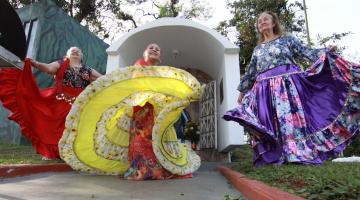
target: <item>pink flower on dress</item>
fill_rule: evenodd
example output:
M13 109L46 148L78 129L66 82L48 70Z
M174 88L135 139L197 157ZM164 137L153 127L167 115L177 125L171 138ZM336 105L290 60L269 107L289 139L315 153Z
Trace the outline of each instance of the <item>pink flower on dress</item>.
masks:
M325 142L327 148L329 149L333 149L335 146L331 141L327 140Z
M295 100L297 104L297 105L301 105L301 101L299 96L297 96L299 95L295 96Z
M83 73L82 75L82 79L87 80L91 79L90 78L90 77L89 73Z
M329 127L331 131L335 135L338 137L345 138L343 139L348 139L351 135L348 130L344 127L342 127L333 125Z
M297 128L301 128L301 127L305 126L305 122L303 117L297 113L293 114L291 116L293 126Z
M319 59L322 61L324 61L326 57L326 54L322 54Z
M288 147L291 152L295 154L297 154L297 146L295 141L291 140L286 143L288 143Z

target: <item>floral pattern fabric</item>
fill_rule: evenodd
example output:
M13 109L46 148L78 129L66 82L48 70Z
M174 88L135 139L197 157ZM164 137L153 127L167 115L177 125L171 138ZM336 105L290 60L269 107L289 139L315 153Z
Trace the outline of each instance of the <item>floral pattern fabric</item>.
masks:
M308 164L320 164L324 161L339 154L359 135L360 129L360 91L360 65L351 63L332 53L325 53L306 71L302 71L297 65L286 65L278 66L258 75L255 83L251 90L246 93L239 107L229 111L224 115L224 119L235 121L245 126L249 127L252 137L254 153L254 162L256 166L272 163L279 164L289 162Z
M152 129L154 125L154 107L150 103L146 103L143 107L139 106L134 106L133 111L130 132L129 151L128 156L130 167L124 176L127 179L132 180L163 179L167 179L172 178L173 175L168 171L164 169L158 161L154 153L152 145Z
M325 51L325 49L311 49L306 46L299 40L294 37L290 36L283 36L268 42L259 44L255 48L245 74L244 75L238 87L238 90L244 93L251 89L255 81L257 75L275 67L282 65L287 65L296 64L296 61L301 60L308 61L312 63L316 61Z
M83 64L82 63L80 68L78 68L69 66L69 68L64 72L64 76L63 83L65 86L76 88L83 88L83 89L91 83L90 78L92 71L93 70L89 67ZM59 64L62 65L63 61L64 60L58 60Z
M59 144L61 158L75 170L97 174L119 175L132 178L139 177L144 179L169 177L167 171L175 178L187 178L200 167L201 161L199 156L191 149L190 145L180 143L176 138L176 133L172 123L180 116L178 112L186 107L192 102L200 98L201 87L199 82L188 72L176 68L165 66L152 66L146 67L133 66L122 68L100 77L89 85L76 99L66 119L64 134ZM140 118L147 122L141 113L134 112L134 108L144 107L147 102L153 106L153 120L149 120L149 127L142 124ZM158 169L163 172L163 176L158 176ZM144 151L146 155L138 157L139 153ZM133 173L130 169L137 170L141 173ZM147 138L149 134L151 126L151 140ZM137 148L133 148L139 144L146 144ZM157 162L153 162L154 153ZM145 158L153 158L149 160L142 160ZM163 169L158 168L159 164ZM144 148L150 150L143 151ZM134 124L133 120L138 121ZM131 160L136 162L128 162Z

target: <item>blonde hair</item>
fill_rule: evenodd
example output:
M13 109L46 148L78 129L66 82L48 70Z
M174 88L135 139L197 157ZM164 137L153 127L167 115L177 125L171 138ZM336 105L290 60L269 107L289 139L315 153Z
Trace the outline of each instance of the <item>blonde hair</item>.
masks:
M282 36L284 33L282 25L280 23L278 16L274 12L268 11L263 11L258 17L256 23L256 29L259 36L258 44L259 43L261 43L265 40L263 36L260 32L258 28L258 18L263 14L267 14L271 16L272 16L272 20L275 26L274 25L273 31L275 35Z
M81 59L82 61L83 59L83 55L82 50L78 47L75 46L71 47L67 50L65 58L66 57L70 59L71 54L71 50L73 49L77 49L79 52Z

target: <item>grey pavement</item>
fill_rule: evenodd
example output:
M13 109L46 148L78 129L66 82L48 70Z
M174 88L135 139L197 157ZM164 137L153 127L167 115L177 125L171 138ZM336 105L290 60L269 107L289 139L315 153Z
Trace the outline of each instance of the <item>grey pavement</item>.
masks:
M225 195L229 195L233 197L239 197L240 193L228 183L226 179L214 169L218 164L216 163L205 163L198 171L194 173L194 177L190 179L179 179L152 181L131 181L123 180L115 176L103 176L86 174L74 172L50 173L35 174L28 176L4 179L0 179L0 200L11 200L54 200L77 200L88 199L101 200L105 199L144 200L186 200L190 199L195 200L223 200Z

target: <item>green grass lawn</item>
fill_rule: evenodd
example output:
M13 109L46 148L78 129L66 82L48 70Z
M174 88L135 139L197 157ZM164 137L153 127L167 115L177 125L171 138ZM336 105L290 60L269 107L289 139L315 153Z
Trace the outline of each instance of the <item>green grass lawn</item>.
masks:
M266 183L272 186L277 187L283 190L303 197L307 199L338 199L342 200L355 199L360 199L360 163L333 163L329 161L320 166L306 165L287 164L279 166L272 165L261 167L254 167L252 163L252 149L247 145L233 151L232 157L234 161L231 166L232 169L245 175L249 178L258 180Z
M64 162L61 160L42 160L42 156L36 153L32 146L22 145L18 145L6 144L0 143L0 165L5 164L30 164L51 163L57 163Z

